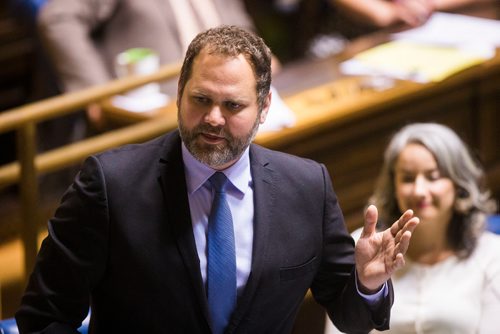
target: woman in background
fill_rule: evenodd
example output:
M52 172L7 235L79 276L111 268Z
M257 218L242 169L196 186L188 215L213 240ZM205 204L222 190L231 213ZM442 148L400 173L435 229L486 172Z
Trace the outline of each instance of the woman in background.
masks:
M484 186L484 174L479 164L472 156L463 141L450 128L434 123L418 123L404 126L392 139L385 153L384 162L375 191L369 202L376 205L379 211L379 228L383 228L407 209L412 209L421 222L412 235L412 242L406 255L406 266L393 276L395 300L391 313L390 333L498 333L500 328L500 236L485 230L486 216L495 212L496 204ZM359 234L360 230L353 233L354 237ZM330 324L330 332L335 332Z

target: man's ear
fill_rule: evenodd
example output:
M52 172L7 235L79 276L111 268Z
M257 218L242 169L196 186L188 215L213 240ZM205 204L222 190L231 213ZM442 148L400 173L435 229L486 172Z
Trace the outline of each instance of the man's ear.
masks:
M271 89L268 94L264 101L263 107L260 116L260 124L262 124L265 122L268 112L270 108L272 98L272 94Z
M177 89L176 104L178 110L180 109L181 99L180 91L181 91L179 87Z

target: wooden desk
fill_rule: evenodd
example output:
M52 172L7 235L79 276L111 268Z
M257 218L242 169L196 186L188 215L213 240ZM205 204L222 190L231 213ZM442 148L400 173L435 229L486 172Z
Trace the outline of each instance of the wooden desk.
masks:
M255 142L267 147L305 157L324 163L329 171L349 228L353 229L361 224L363 208L373 189L375 178L382 163L383 152L391 135L403 125L412 122L425 122L432 121L445 124L456 130L476 152L485 165L489 183L496 197L500 199L500 132L497 128L500 124L500 52L494 59L464 71L439 83L420 84L404 81L396 81L393 87L379 92L371 86L365 77L340 77L337 68L338 61L332 59L291 65L275 78L274 83L285 101L297 115L297 122L294 127L277 132L259 133ZM173 104L166 108L147 114L137 114L130 117L122 111L114 111L113 118L131 121L166 113L175 118L177 110Z

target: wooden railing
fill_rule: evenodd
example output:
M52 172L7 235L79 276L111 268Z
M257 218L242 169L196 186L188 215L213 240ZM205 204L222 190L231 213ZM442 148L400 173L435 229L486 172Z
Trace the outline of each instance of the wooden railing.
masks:
M73 93L69 93L9 110L0 113L0 132L16 131L17 161L0 166L0 190L6 186L18 183L20 187L21 211L22 224L21 235L24 251L24 275L30 272L33 268L38 248L37 238L38 234L39 205L38 176L76 164L87 156L109 148L128 143L144 141L176 127L176 115L168 115L142 122L112 131L71 144L66 145L47 152L37 153L36 124L42 121L55 118L81 110L90 103L99 101L148 83L166 80L178 76L180 69L180 64L164 65L159 71L149 75L133 76L121 79Z

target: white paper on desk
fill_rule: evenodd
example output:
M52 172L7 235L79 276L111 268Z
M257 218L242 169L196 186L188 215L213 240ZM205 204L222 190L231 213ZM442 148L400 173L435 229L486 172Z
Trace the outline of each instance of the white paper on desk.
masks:
M115 107L129 111L138 113L145 112L164 107L169 103L170 99L168 95L161 93L156 93L143 96L137 96L117 95L112 98L111 102Z
M439 81L468 67L473 66L493 57L495 53L495 47L500 46L500 21L455 14L436 12L426 23L420 27L391 35L391 42L367 50L346 61L340 65L341 72L348 75L387 76L394 78L420 82Z
M493 57L495 52L495 47L500 47L500 21L458 14L435 12L424 25L403 32L392 34L390 39L395 39L415 42L425 44L444 46L452 46L472 52L484 57L489 58Z
M360 61L357 59L350 59L345 61L340 64L340 70L343 74L347 75L358 76L367 76L373 78L389 78L401 80L409 80L414 81L420 83L425 83L430 81L422 75L417 72L413 71L409 72L407 71L403 71L397 68L391 68L388 66L375 66L371 64Z
M271 87L272 97L271 101L271 105L264 123L259 126L259 132L270 131L276 131L288 127L290 127L295 124L296 118L294 113L284 102L279 95L277 90L272 86Z
M382 75L420 82L437 82L445 79L450 76L470 67L480 64L486 60L485 58L458 48L446 46L439 46L419 43L403 40L395 40L364 51L358 54L353 58L341 64L340 67L343 72L351 74L355 73L359 75L364 69L368 75Z

